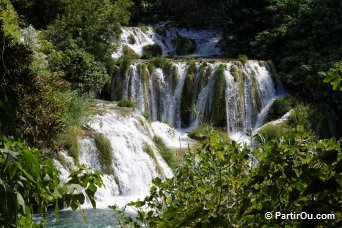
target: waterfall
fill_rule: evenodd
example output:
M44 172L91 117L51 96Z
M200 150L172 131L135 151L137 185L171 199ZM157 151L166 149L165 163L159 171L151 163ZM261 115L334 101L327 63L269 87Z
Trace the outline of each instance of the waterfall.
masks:
M200 123L211 121L221 123L217 118L220 113L224 113L225 117L225 121L224 126L219 127L226 127L229 135L233 135L237 133L243 133L248 129L252 129L259 127L261 120L260 115L263 109L269 106L273 100L277 97L276 85L278 81L272 76L268 62L250 60L243 64L237 61L217 62L212 63L204 61L200 61L189 63L182 61L172 61L171 65L166 68L160 68L156 67L152 72L145 70L146 71L136 69L147 69L148 61L132 63L129 69L125 75L116 74L113 86L113 92L117 86L119 88L124 88L122 92L124 98L129 99L136 103L139 110L147 115L154 121L167 122L176 128L191 129L197 127ZM223 79L220 79L218 74L219 68L223 69ZM223 87L223 93L218 95L215 91ZM145 83L150 86L144 86ZM190 114L186 113L191 110ZM130 82L130 86L126 85Z
M154 26L132 27L122 27L122 32L120 36L120 40L117 47L117 51L111 55L114 58L118 58L123 55L125 45L126 46L133 50L137 55L142 56L143 54L143 46L158 44L161 48L163 56L168 56L175 52L175 47L173 41L177 36L180 36L194 41L196 45L196 48L193 54L195 56L202 57L215 56L219 56L221 53L218 47L218 43L221 37L219 33L213 30L203 29L201 30L181 28L168 27L163 25L158 25Z
M103 179L105 187L98 190L96 197L97 206L106 208L109 205L117 204L123 206L130 201L140 199L147 195L152 184L152 178L159 177L163 179L172 177L172 172L164 160L159 153L153 141L155 134L150 124L139 112L132 109L118 107L113 103L105 103L98 101L95 104L96 113L88 118L86 124L87 132L86 136L79 140L79 162L97 170L102 170L102 165L100 160L101 154L97 147L94 139L96 134L101 134L109 140L112 151L113 160L110 162L113 169L113 174L104 174ZM65 180L67 173L66 168L58 161L54 161L61 172ZM73 160L61 151L61 156L66 160Z
M79 141L80 154L79 159L80 163L102 171L101 152L97 147L95 138L99 133L110 142L113 160L109 163L114 172L104 174L103 179L106 187L99 189L96 195L97 205L106 207L113 204L125 205L129 201L144 197L148 192L151 185L151 180L156 177L167 178L172 176L172 172L160 154L153 140L154 136L159 136L170 149L180 149L195 145L196 142L188 138L186 132L190 131L203 123L210 123L217 127L224 128L231 139L238 140L245 137L245 132L250 129L257 130L263 123L266 115L274 99L280 96L284 91L279 81L271 72L272 64L263 61L249 60L244 63L238 61L212 59L180 60L161 59L162 63L158 63L148 60L139 60L133 61L125 72L121 69L117 70L111 81L111 100L116 101L123 99L134 101L137 109L117 107L115 103L95 101L94 113L86 121L87 134ZM193 56L205 57L220 56L220 50L217 45L221 35L211 30L199 30L170 27L163 25L139 27L123 27L117 51L113 54L113 58L119 58L127 47L134 51L137 55L142 56L144 46L158 44L161 48L163 56L175 55L174 39L180 36L197 44ZM68 172L65 166L57 160L55 163L65 179ZM73 163L72 158L68 156L66 152L60 152L60 156L68 163ZM149 123L147 119L154 122Z

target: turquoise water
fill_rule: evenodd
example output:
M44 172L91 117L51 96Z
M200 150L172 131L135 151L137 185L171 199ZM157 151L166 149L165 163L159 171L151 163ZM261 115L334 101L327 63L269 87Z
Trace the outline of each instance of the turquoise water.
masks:
M108 209L88 209L84 210L86 217L87 215L88 223L85 222L82 216L79 211L74 212L70 210L60 211L59 219L56 219L56 215L52 212L47 215L47 222L46 227L53 228L106 228L119 227L115 220L115 216L114 212Z

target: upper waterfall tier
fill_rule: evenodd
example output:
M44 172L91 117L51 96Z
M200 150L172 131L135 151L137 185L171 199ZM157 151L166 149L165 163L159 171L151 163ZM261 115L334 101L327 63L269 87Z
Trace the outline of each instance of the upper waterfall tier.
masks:
M126 72L118 71L112 80L112 89L111 94L113 100L129 99L135 102L139 110L154 121L166 121L177 128L192 128L197 126L202 122L211 122L214 126L226 127L229 134L246 131L255 127L259 113L278 95L280 87L276 79L272 76L270 63L260 61L248 61L243 64L237 61L216 62L194 61L188 62L164 60L164 63L138 62L131 64Z
M194 56L205 57L220 56L220 50L218 47L218 43L221 37L218 32L211 30L200 30L181 28L175 28L173 27L167 28L161 25L156 26L132 27L122 27L122 32L118 46L117 52L113 53L113 58L118 58L124 54L124 48L127 47L134 51L136 55L143 56L144 53L143 48L149 45L154 45L156 44L160 46L163 56L188 55L186 54L180 54L176 52L177 39L187 42L193 43L193 49L192 53L187 53Z

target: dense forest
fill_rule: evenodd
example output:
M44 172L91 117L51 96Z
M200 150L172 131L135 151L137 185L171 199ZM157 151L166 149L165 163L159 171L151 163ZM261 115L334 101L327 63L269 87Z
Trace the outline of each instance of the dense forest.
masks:
M222 128L227 127L209 121L206 126L192 133L202 143L195 153L189 150L174 166L174 177L163 181L158 178L154 179L150 194L145 200L132 203L139 211L134 221L115 206L110 207L117 212L118 221L122 226L179 227L218 226L291 226L312 225L338 227L342 225L342 43L342 2L338 0L214 0L210 1L166 0L43 0L0 0L0 136L0 198L3 205L0 209L0 227L32 227L39 226L31 219L34 213L46 214L49 207L54 206L58 215L58 204L62 201L74 210L84 203L86 194L95 208L94 194L102 184L100 173L83 166L71 173L68 182L62 183L51 158L57 158L57 151L67 150L77 162L77 138L84 133L83 117L89 113L89 100L94 99L110 100L108 92L112 79L118 71L125 72L133 57L127 55L114 60L112 54L118 47L122 26L146 26L168 21L172 26L201 29L212 29L218 31L222 37L219 43L223 58L244 61L251 59L270 61L290 95L274 102L267 118L271 121L293 109L293 113L286 122L274 127L266 127L255 135L248 135L256 142L249 146L243 146L222 136ZM264 213L268 211L323 213L335 213L335 220L265 220ZM156 57L161 51L155 47L144 57L162 69L169 62L163 57ZM187 54L185 50L191 42L180 47L180 53ZM120 101L129 103L122 106L135 106L129 101ZM250 165L251 160L257 160L256 164Z

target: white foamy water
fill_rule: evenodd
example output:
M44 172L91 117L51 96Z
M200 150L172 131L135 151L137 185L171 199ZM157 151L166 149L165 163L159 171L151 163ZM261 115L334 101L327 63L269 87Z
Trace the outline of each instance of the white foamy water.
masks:
M196 143L196 141L188 137L187 133L178 131L164 123L158 122L152 122L151 126L156 136L160 137L163 141L167 147L175 149L182 149L194 146Z
M103 181L105 186L97 191L96 198L97 206L106 208L109 205L118 204L116 205L123 206L128 202L142 198L147 195L152 184L152 178L159 177L163 179L172 177L173 173L159 153L153 142L154 133L150 125L142 115L138 112L128 108L118 108L113 104L106 104L98 103L97 107L101 110L101 114L96 114L88 118L86 125L89 130L95 134L103 134L110 142L113 156L112 165L114 171L114 175L103 174ZM100 153L95 144L94 135L79 140L80 150L80 164L84 164L94 169L101 170L100 157ZM66 174L66 170L59 162L55 162L64 177ZM147 146L152 151L147 152ZM151 152L155 155L152 158ZM84 207L91 207L89 204Z
M183 37L189 39L193 40L196 44L196 49L192 56L205 57L218 56L222 53L218 47L218 43L221 38L220 34L213 30L201 30L182 28L165 28L160 25L156 26L130 27L122 27L122 33L120 37L119 45L116 52L112 54L112 58L118 58L123 55L123 50L124 46L131 48L137 55L142 56L143 54L143 47L149 45L157 44L161 47L163 56L168 56L175 51L175 46L173 45L173 41L178 35ZM163 34L156 32L161 30Z
M265 62L249 60L243 65L237 61L211 63L207 62L195 62L195 73L192 80L192 94L183 95L185 81L189 71L189 66L186 62L178 61L173 62L171 68L175 70L176 74L169 72L160 68L156 68L153 72L144 72L148 75L143 82L142 75L136 69L141 68L147 63L141 62L132 63L129 69L125 75L118 74L115 79L114 90L116 86L123 88L122 95L123 99L129 99L136 103L139 110L144 113L150 116L153 121L166 122L178 129L189 130L196 128L200 123L209 119L211 115L213 102L214 83L216 76L216 70L222 65L224 69L224 97L226 109L221 111L226 113L227 131L230 136L243 135L249 129L255 129L262 125L266 114L274 99L278 98L279 94L276 89L276 80L272 77L269 66ZM185 121L180 113L193 108L189 122ZM191 107L186 107L182 106L182 99L188 99L184 96L191 96ZM177 80L174 80L174 74L178 76ZM113 94L114 99L120 99ZM150 86L143 86L144 83Z

